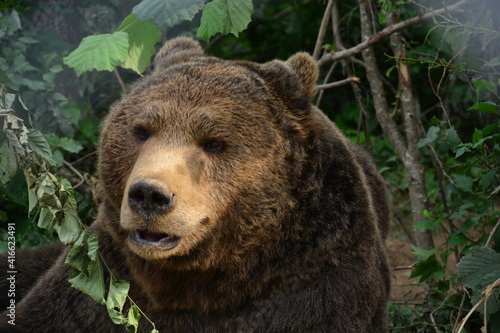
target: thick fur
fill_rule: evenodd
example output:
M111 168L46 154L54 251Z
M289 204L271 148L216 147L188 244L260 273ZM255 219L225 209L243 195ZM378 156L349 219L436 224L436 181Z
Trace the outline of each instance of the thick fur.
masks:
M99 168L104 192L98 218L90 229L99 234L100 251L117 278L131 281L131 296L161 332L381 332L387 331L386 308L389 291L389 273L383 243L388 231L389 210L384 184L369 158L351 143L323 113L312 105L318 69L309 55L300 52L285 62L274 61L263 64L224 60L204 56L199 45L190 39L182 38L166 43L155 59L156 71L136 84L130 93L113 106L102 128ZM107 315L106 309L71 287L67 281L71 269L63 263L64 252L16 307L16 327L2 325L16 332L123 332L124 328L113 324ZM140 183L148 183L168 199L160 208L147 209L132 202L134 190ZM154 242L157 235L170 235L179 242L166 248ZM142 318L139 331L148 332L152 326Z

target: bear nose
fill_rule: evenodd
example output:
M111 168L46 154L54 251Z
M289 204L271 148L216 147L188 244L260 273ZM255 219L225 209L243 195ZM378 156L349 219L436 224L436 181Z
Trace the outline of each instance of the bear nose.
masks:
M128 200L130 208L135 212L147 218L163 215L170 211L172 208L175 194L169 195L159 186L149 183L144 180L136 182L130 187L128 194Z

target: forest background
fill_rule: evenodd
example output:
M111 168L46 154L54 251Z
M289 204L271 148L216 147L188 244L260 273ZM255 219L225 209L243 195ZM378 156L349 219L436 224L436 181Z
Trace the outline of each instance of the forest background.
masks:
M500 214L499 210L500 128L500 3L496 0L369 0L347 1L216 0L206 3L199 0L55 0L31 1L10 0L0 2L0 232L0 253L9 250L8 240L14 233L9 223L15 220L15 246L19 249L43 246L58 239L69 244L79 243L82 228L91 223L97 212L93 197L98 181L96 166L99 124L111 104L125 92L129 84L150 70L150 57L163 41L183 34L204 40L205 52L228 59L245 59L262 62L276 58L283 59L298 51L309 51L317 61L321 71L316 103L355 142L365 147L373 156L390 189L393 214L388 250L393 268L393 290L388 310L392 332L500 332Z

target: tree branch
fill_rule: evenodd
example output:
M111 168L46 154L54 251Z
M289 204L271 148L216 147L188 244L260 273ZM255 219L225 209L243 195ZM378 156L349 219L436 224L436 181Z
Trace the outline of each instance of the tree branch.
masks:
M341 86L346 84L353 83L359 83L360 81L361 80L357 77L350 77L348 78L330 83L326 84L316 85L315 89L320 90L332 88Z
M323 16L322 22L320 28L315 46L314 52L313 55L313 59L318 60L320 56L321 49L324 42L324 39L330 16L331 12L331 9L336 0L329 0Z
M469 0L461 0L454 4L431 12L424 13L404 21L391 25L372 35L354 47L337 52L328 53L322 56L318 61L318 66L321 66L328 62L334 61L351 56L360 52L379 41L383 38L394 33L402 30L427 20L437 15L441 15L443 13L456 10L467 2Z

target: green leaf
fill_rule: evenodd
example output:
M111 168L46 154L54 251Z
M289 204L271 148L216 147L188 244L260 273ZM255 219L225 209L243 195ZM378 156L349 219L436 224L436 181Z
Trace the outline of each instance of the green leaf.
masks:
M11 81L7 74L2 70L0 70L0 85L6 86L7 87L13 90L17 90L17 87L13 81Z
M106 303L108 313L113 322L120 325L124 324L128 321L122 313L124 305L127 299L128 292L131 284L127 281L123 281L117 280L111 277L109 290Z
M147 22L137 19L134 14L130 14L122 23L118 29L118 31L123 31L129 34L129 44L128 55L125 61L121 65L122 67L131 69L139 74L143 73L148 65L149 65L151 56L155 53L154 45L161 40L161 34L157 26L149 22Z
M455 159L459 158L461 156L466 152L470 151L469 147L466 145L461 145L457 150L455 155Z
M73 288L79 290L93 298L95 302L104 305L105 301L104 297L105 293L104 276L101 263L97 259L94 269L90 272L90 276L88 276L81 271L74 269L71 274L69 280Z
M497 113L497 108L495 104L488 102L484 102L480 103L477 103L468 108L467 111L476 110L482 113L489 113L493 114Z
M497 92L497 88L494 82L487 80L481 80L473 79L472 82L474 86L477 90L489 91L494 93L496 96Z
M10 147L12 147L16 155L16 159L21 166L25 166L28 161L28 156L32 151L28 144L29 140L29 131L24 125L23 121L16 117L11 114L7 114L4 119L4 124L3 129L7 137L8 141Z
M73 191L69 182L65 179L60 179L60 183L59 196L61 198L62 206L62 210L64 214L62 220L54 226L54 230L58 233L59 239L65 244L70 244L76 242L82 232L80 224L80 220L77 211L77 204L74 195Z
M132 13L139 19L145 21L149 21L158 26L162 30L176 25L187 20L189 21L193 19L196 13L197 13L202 9L205 2L204 0L144 0L133 8Z
M428 230L439 230L440 228L440 223L438 222L433 222L435 221L425 219L425 220L418 221L418 222L413 225L415 227L413 228Z
M83 146L78 142L70 138L65 137L61 138L60 137L59 143L58 141L57 146L68 152L72 153L76 153L80 152L83 148Z
M495 183L494 180L499 171L498 168L494 168L484 173L481 177L479 181L479 185L480 185L483 192L487 191L487 189Z
M103 272L98 253L98 235L87 231L84 231L72 246L64 262L75 268L74 269L69 280L73 287L89 295L98 303L105 304L104 295L105 293L104 278Z
M16 96L15 94L9 93L5 93L3 96L3 102L2 100L3 108L3 109L7 109L10 111L12 110L12 106L15 100Z
M473 289L475 298L471 301L476 302L481 298L480 293L485 290L487 286L495 282L500 276L500 254L488 247L472 248L472 257L463 257L457 266L459 278L466 286ZM488 300L487 305L488 313L496 312L500 307L499 299L500 293L499 288L495 288L493 294ZM477 310L482 311L483 307L482 306Z
M232 34L238 37L238 34L246 28L251 20L251 15L253 12L253 5L251 0L215 0L205 5L203 12L200 27L197 34L198 37L207 40L217 33L228 34Z
M228 18L227 18L225 31L223 31L223 34L227 34L231 33L237 37L238 37L239 32L245 30L248 25L251 21L251 16L253 12L253 5L252 0L226 0L228 11Z
M213 36L218 33L223 31L225 27L225 20L227 16L227 8L222 1L214 1L207 3L203 9L200 26L197 33L197 37L201 38L207 41Z
M54 214L58 211L62 211L62 205L57 194L57 184L52 180L57 178L50 173L46 173L44 177L40 182L36 191L37 196L39 205L43 208L52 209Z
M434 254L437 252L437 249L424 250L418 247L411 244L410 245L411 247L414 252L414 255L420 260L426 260L430 257L435 255Z
M132 305L129 310L127 316L127 321L126 326L127 332L132 333L136 333L138 329L139 321L139 320L141 316L139 309L135 304L132 304ZM155 332L160 333L155 329L154 329L150 332L154 333Z
M440 128L436 126L431 126L428 130L426 138L420 140L417 146L417 148L421 148L433 142L438 138L438 133L439 135Z
M65 263L84 273L88 277L90 277L92 272L95 268L99 259L98 252L98 234L87 231L83 231L80 235L78 239L71 247L65 260Z
M479 130L476 128L473 134L472 138L472 142L474 145L478 143L478 141L482 139L484 136L481 130Z
M417 264L413 268L410 278L420 277L419 282L422 282L428 279L432 275L441 270L442 268L434 255L431 255L426 258L420 258ZM437 248L429 251L424 251L429 253L432 252L437 252ZM414 253L417 254L417 252Z
M42 133L38 130L34 129L30 129L28 133L28 144L32 151L33 151L43 160L50 166L55 166L55 161L53 160L52 153L50 147Z
M38 227L45 229L52 230L53 230L55 219L55 215L52 209L44 207L42 207L40 211L39 218L37 223Z
M466 192L472 192L473 179L470 176L457 174L452 174L452 178L455 183L456 187Z
M469 243L469 239L462 234L452 234L448 239L446 243L447 245L452 246L461 246L465 245Z
M457 146L461 143L461 141L456 130L453 128L447 128L445 132L445 139L449 147L454 151L455 151Z
M15 153L13 149L9 148L5 142L0 146L0 186L4 185L16 174L17 170L17 162L16 158Z
M129 38L127 32L118 31L111 34L105 34L93 36L89 36L83 39L77 49L70 53L67 57L63 58L65 64L75 69L78 75L85 71L89 71L94 69L111 71L118 65L126 60L128 53L129 44L128 40Z
M30 214L37 205L38 201L38 198L36 192L36 179L35 175L31 172L31 168L24 168L23 171L26 181L28 193L28 213Z

